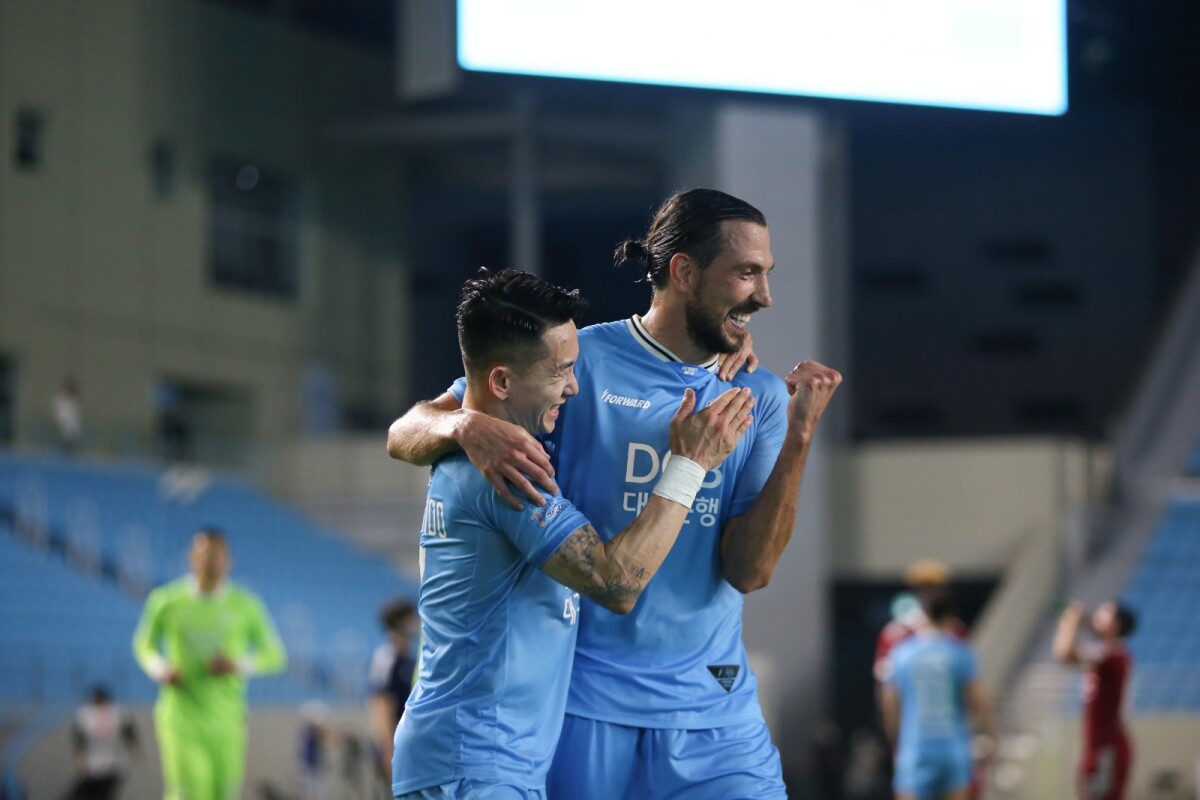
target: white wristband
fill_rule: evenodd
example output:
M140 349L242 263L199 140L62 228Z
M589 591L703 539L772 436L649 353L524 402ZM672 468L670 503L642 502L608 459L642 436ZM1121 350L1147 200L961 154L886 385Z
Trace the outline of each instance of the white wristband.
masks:
M671 454L661 476L652 493L690 509L703 483L706 471L702 466L682 456Z

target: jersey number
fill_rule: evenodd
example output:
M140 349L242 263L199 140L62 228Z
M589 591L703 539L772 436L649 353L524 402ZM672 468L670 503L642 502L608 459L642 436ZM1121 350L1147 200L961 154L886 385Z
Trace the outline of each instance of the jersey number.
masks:
M563 618L569 620L569 624L574 626L577 622L579 611L579 604L580 595L577 593L564 599L564 603Z

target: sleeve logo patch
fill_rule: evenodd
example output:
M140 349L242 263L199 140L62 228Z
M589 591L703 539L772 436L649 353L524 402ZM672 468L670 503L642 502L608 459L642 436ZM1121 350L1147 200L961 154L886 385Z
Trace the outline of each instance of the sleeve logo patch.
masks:
M712 675L725 691L729 692L735 682L740 670L739 665L710 665L707 668Z
M567 505L566 501L560 501L556 503L548 503L544 506L534 507L529 515L530 520L538 523L539 527L544 527L557 516L558 516Z

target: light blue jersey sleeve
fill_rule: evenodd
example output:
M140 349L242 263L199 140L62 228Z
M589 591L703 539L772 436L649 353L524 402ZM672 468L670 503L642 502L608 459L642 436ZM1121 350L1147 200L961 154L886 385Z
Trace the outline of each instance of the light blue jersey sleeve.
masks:
M550 557L573 532L588 524L588 520L567 500L560 494L549 497L544 505L538 506L528 503L519 511L508 506L488 484L482 502L484 510L494 529L503 533L532 565L540 569Z
M465 377L459 377L448 387L447 392L453 395L461 405L464 399L467 382Z
M745 514L761 492L773 469L783 444L787 428L787 406L789 398L785 383L776 376L762 371L754 374L743 374L735 377L734 384L749 386L755 399L755 406L752 413L757 420L757 429L752 447L738 475L728 509L727 518Z
M956 674L960 686L966 686L977 678L979 674L978 660L973 648L963 642L958 649L959 655L956 666Z

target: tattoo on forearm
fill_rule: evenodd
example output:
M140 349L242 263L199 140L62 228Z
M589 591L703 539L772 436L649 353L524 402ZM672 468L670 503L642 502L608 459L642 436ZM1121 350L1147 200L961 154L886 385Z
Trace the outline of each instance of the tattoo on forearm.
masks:
M600 605L607 605L637 598L649 579L649 571L642 565L634 563L617 573L600 578L595 556L604 545L592 526L586 525L566 539L554 556L562 568L573 576L575 584L581 592Z

